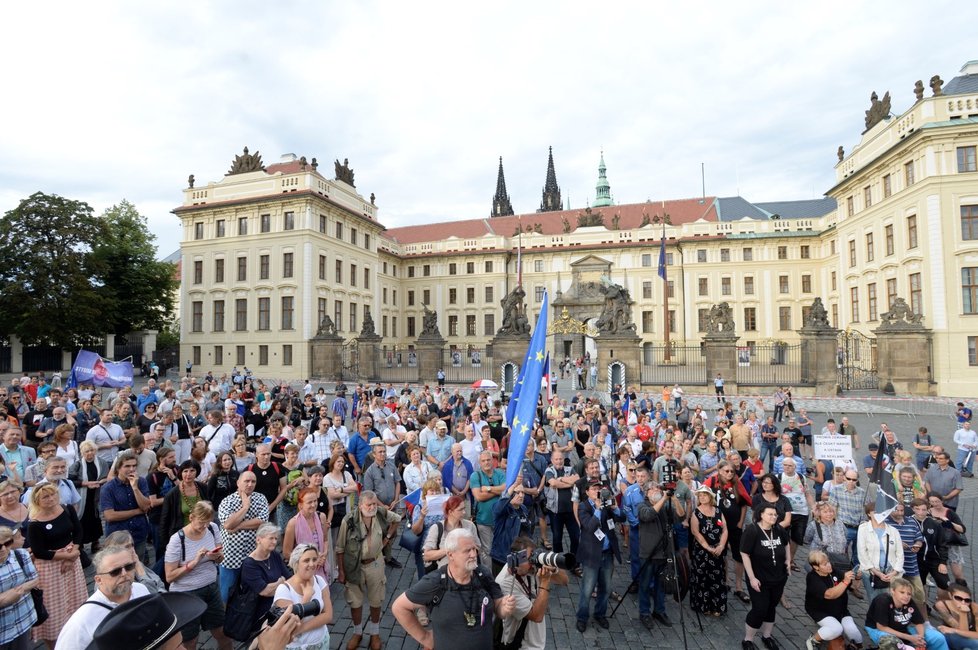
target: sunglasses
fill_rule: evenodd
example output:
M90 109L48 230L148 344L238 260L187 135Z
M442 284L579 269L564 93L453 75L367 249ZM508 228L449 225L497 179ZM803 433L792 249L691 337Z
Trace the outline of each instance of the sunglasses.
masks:
M848 481L857 482L858 480L858 478L854 478L846 477L846 479L844 480Z
M0 548L10 548L14 543L14 539L12 538L4 542L0 542Z
M966 603L970 603L972 602L972 598L955 595L954 594L953 599L957 601Z
M128 574L132 574L136 567L136 562L132 562L106 572L99 573L96 575L108 575L114 578L120 576L124 571Z

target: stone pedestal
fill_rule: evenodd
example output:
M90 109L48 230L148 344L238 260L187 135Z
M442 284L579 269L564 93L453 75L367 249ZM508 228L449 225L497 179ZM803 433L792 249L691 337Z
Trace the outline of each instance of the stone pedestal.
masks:
M444 362L444 352L446 341L439 336L422 336L417 341L415 347L417 351L419 378L420 384L431 383L437 383L437 372Z
M337 335L321 335L310 340L311 370L311 375L316 378L339 381L342 377L342 359L341 350L344 342L343 338Z
M798 330L801 344L801 384L813 386L814 396L835 396L838 382L837 353L839 330L829 327L813 328L809 326Z
M724 390L726 395L736 395L738 390L737 379L738 360L737 355L737 342L739 338L735 333L722 333L704 335L703 342L704 353L706 364L708 386L712 386L717 374L720 374L724 382Z
M602 392L611 392L614 383L620 383L623 389L633 386L638 387L641 383L641 354L640 337L633 333L615 335L602 332L595 340L596 344L598 373L597 387L601 387ZM614 364L620 364L624 366L624 375L619 382L615 374Z
M881 327L875 330L878 354L877 367L880 388L885 392L890 393L921 395L934 395L936 386L931 384L931 354L932 334L930 330L922 327L918 328L896 329Z
M374 334L362 334L355 339L357 344L358 364L359 362L358 370L361 377L366 380L375 381L379 381L378 364L380 345L382 340L381 336Z
M497 334L490 343L487 353L491 349L494 377L489 377L498 383L503 396L513 389L531 340L530 335L508 334ZM512 365L511 383L508 387L506 380L506 372L508 364Z

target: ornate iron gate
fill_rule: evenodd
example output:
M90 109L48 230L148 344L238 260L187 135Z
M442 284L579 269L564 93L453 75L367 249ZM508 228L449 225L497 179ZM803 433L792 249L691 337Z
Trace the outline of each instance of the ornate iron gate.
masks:
M847 330L840 333L838 337L837 356L838 382L843 390L869 390L878 388L877 360L878 356L876 339L854 330Z

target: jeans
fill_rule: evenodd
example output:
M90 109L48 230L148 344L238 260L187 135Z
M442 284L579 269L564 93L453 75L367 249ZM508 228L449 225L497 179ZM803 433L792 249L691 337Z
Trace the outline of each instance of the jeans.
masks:
M973 472L974 458L976 454L972 454L969 461L966 466L964 462L970 451L958 448L956 465L960 472L961 471Z
M951 650L978 650L978 639L967 638L957 633L945 634L945 639Z
M219 585L221 598L224 603L227 603L231 591L238 580L241 572L241 568L231 569L222 565L219 568Z
M768 460L769 472L774 473L774 460L777 455L778 441L776 440L762 440L761 445L761 455L760 457L762 464L766 458Z
M574 517L573 512L553 513L552 520L553 546L555 551L559 553L564 553L563 538L563 532L566 527L570 541L570 552L576 555L581 534L579 525Z
M775 422L781 422L783 418L784 410L784 405L775 405L773 414Z
M855 567L858 567L858 555L856 545L858 534L858 529L845 526L846 544L846 551L853 560Z
M586 623L589 619L591 594L597 586L597 595L594 610L594 618L606 618L610 592L614 555L610 550L602 553L599 566L595 567L583 566L577 619Z
M631 575L632 581L637 577L642 563L639 556L639 550L640 542L638 526L633 526L629 525L629 544Z
M943 650L949 647L944 635L928 624L926 624L924 636L927 650ZM888 635L875 628L871 628L867 626L865 629L870 639L877 645L882 638ZM916 634L916 625L911 625L907 627L912 634Z
M654 600L654 611L659 614L665 614L665 593L663 577L665 562L661 560L647 562L639 578L639 615L647 615L651 613L650 606L650 589Z

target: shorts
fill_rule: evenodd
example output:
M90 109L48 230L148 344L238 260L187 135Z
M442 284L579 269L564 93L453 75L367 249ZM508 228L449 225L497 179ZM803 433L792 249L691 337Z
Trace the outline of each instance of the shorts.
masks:
M385 598L386 576L383 556L379 556L376 560L361 567L362 578L359 584L353 583L348 581L346 585L345 598L350 607L354 609L363 607L365 596L369 607L374 608L379 608L383 605Z
M800 546L804 544L804 534L807 527L809 516L792 513L790 528L790 540Z
M184 642L197 638L201 630L211 630L217 628L223 628L225 617L225 607L220 595L218 583L217 582L198 589L182 592L195 596L204 602L207 606L203 614L186 625L180 631Z

